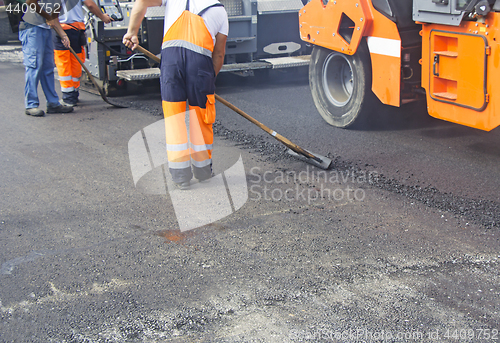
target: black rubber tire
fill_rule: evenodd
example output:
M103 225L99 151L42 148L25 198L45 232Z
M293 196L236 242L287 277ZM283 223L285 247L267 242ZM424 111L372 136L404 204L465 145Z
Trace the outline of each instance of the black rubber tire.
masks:
M356 127L360 126L366 121L376 102L376 98L371 89L372 83L371 62L366 42L362 41L355 55L347 55L316 46L313 49L309 70L309 83L314 102L320 114L328 124L341 128ZM350 76L350 80L346 81Z

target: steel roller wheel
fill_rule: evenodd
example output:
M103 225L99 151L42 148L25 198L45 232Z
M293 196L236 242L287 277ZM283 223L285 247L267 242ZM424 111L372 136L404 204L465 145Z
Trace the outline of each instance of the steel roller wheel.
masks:
M368 116L376 99L371 90L371 65L368 51L366 44L362 43L355 54L351 56L315 46L312 53L309 74L310 86L314 102L320 114L328 124L338 127L345 128L361 124Z

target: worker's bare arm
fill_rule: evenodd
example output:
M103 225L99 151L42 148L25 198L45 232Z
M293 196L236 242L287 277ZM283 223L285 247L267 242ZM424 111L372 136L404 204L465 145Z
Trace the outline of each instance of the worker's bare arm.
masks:
M111 22L111 19L109 15L102 12L97 4L92 0L84 0L83 2L84 4L89 10L92 13L102 20L103 22L107 24Z
M38 14L44 18L49 26L54 29L61 39L62 42L65 47L68 48L70 44L68 37L62 28L59 21L58 16L59 18L60 10L55 9L49 13L48 13L39 5L38 0L27 0L26 2L30 8L33 6ZM60 5L56 8L60 9Z
M128 29L126 33L123 38L123 44L129 48L134 50L139 43L137 35L139 30L140 25L146 13L148 7L161 6L162 4L162 0L137 0L134 5L131 13L130 18Z
M44 8L39 5L38 0L27 0L26 3L29 6L27 7L31 9L34 7L36 13L37 13L49 22L56 18L58 18L60 13L60 8L60 4L57 4L59 7L57 7L59 10L54 9L54 10L49 13L47 13L44 9Z
M212 57L214 68L216 75L219 73L224 63L225 50L227 38L227 36L221 33L217 33L216 37L215 35L216 40L214 48L212 55Z

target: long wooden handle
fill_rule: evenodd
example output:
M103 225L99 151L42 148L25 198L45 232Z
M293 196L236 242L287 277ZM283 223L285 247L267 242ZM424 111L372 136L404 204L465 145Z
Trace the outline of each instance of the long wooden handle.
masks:
M149 51L142 47L143 46L138 45L136 48L138 51L144 54L156 62L160 63L161 59Z
M127 106L115 104L109 101L104 91L98 84L93 76L85 65L84 63L76 53L72 47L70 45L69 49L73 55L77 60L86 73L89 78L100 94L102 99L107 103L115 107L120 108L127 108Z
M215 93L215 99L254 124L272 136L292 150L307 157L312 159L322 161L320 159L289 140L285 137L258 121L237 107L221 97ZM159 63L161 59L144 48L138 45L136 48L138 51L144 54L153 60Z
M88 76L91 81L98 90L102 97L105 98L105 95L103 91L98 85L93 76L80 58L71 46L69 46L69 49L70 51L77 60Z
M91 81L98 90L102 97L105 98L105 95L101 88L98 85L94 78L90 72L84 64L84 63L76 53L72 47L70 46L69 45L69 50L72 54L77 60L86 73L90 79ZM62 39L56 30L54 27L54 32Z
M77 60L88 76L89 78L100 94L102 99L107 103L115 107L122 108L127 108L127 106L119 105L111 103L107 98L104 91L103 90L98 84L93 76L80 58L71 46L69 46L69 49L71 53ZM54 29L54 30L58 36L59 36L58 32Z
M215 99L254 124L269 134L292 150L314 160L318 160L318 158L312 154L295 144L285 137L273 130L268 127L249 115L242 110L237 107L221 97L215 93Z

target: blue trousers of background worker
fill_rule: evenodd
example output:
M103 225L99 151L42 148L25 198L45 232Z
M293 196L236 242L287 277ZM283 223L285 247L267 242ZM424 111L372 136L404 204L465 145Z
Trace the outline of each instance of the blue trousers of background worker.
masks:
M23 22L20 26L19 38L22 43L23 60L25 67L25 109L40 107L37 88L40 82L47 101L47 106L59 106L59 98L55 90L54 71L55 66L52 37L51 29L46 29Z

